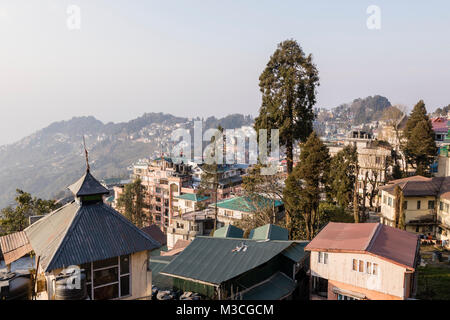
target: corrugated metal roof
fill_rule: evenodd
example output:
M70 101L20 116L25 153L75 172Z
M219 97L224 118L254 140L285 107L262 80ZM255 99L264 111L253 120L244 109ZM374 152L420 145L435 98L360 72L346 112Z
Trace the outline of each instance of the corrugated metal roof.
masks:
M291 241L258 241L246 239L217 238L211 237L196 237L187 248L176 257L161 273L177 277L185 278L214 284L218 284L231 279L245 272L255 268L270 260L295 243ZM234 250L243 244L246 244L246 250L236 251Z
M334 223L330 222L322 230L306 247L305 250L311 251L334 251L371 253L402 265L406 267L414 269L416 260L416 255L418 243L418 235L417 235L398 229L377 223L364 223L360 224L344 223Z
M289 234L288 230L279 226L271 224L267 224L265 225L251 230L249 238L256 240L262 240L266 239L275 240L289 240Z
M237 227L229 224L225 226L221 228L220 228L215 231L213 236L216 237L220 237L225 238L229 237L230 238L243 238L244 232L244 231Z
M278 271L270 280L254 288L243 294L243 300L279 300L291 294L295 290L296 286L295 282L283 273Z
M277 207L283 205L282 201L278 200L274 200L268 199L264 197L260 197L258 200L247 197L236 197L224 200L217 203L217 207L226 209L239 211L246 212L251 212L256 210L255 204L260 207L270 206L271 208L274 204L276 208ZM214 207L214 203L209 206Z
M99 203L81 206L75 201L50 214L28 227L25 231L37 256L41 256L40 263L44 270L48 271L71 265L77 265L88 262L95 261L146 250L150 250L160 247L159 243L140 230L118 212L103 203Z
M0 237L0 248L2 252L5 262L7 265L19 259L28 253L32 251L32 249L28 239L25 233L22 231Z
M305 251L305 248L309 242L310 241L296 241L295 243L284 251L281 253L285 256L293 261L297 263L304 259L304 257L309 253Z
M148 226L140 229L151 237L149 238L151 238L157 241L162 245L166 245L167 243L167 235L163 233L159 227L156 225L155 224Z
M109 190L106 188L91 175L88 170L79 180L70 186L69 185L69 189L74 195L78 197L83 196L103 194L109 194Z
M209 196L204 196L192 193L187 193L177 196L173 197L179 199L194 201L197 202L206 200L210 198Z

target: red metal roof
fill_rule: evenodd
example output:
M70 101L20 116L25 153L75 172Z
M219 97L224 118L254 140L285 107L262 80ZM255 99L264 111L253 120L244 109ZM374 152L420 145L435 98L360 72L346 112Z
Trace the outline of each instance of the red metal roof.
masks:
M358 224L342 223L330 223L306 246L305 250L310 251L329 251L369 253L391 261L411 269L415 268L418 245L418 236L408 232L377 223L362 223Z
M153 225L146 227L142 228L141 230L147 234L152 238L157 241L163 246L166 245L167 241L167 237L161 230L158 226L153 224Z

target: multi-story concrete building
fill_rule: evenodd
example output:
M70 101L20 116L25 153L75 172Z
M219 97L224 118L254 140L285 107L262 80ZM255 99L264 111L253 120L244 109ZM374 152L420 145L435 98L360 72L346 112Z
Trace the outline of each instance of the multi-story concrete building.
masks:
M173 213L172 206L177 206L177 200L175 197L180 195L183 187L190 187L192 184L190 166L183 164L174 164L170 158L161 157L146 163L138 163L133 168L132 179L140 178L142 184L145 188L146 194L145 201L147 205L148 224L154 223L159 226L164 230L169 226L170 215Z
M397 199L395 189L398 185L403 194L404 202L403 207L406 225L406 230L414 233L418 233L432 236L439 240L443 241L443 245L449 247L450 233L450 177L440 177L428 178L420 176L415 176L389 182L386 186L380 187L382 200L381 209L381 223L391 226L395 226L396 220L395 206Z
M179 240L185 240L192 241L197 236L202 236L204 235L209 236L214 227L214 210L208 209L198 211L193 211L175 215L172 217L170 225L167 229L167 247L170 251Z
M366 205L371 206L378 206L378 201L377 197L378 191L378 187L386 182L387 175L390 169L389 166L389 158L391 155L391 147L375 139L371 134L364 131L352 131L344 141L343 145L339 146L331 146L329 149L331 156L334 156L346 146L351 145L357 147L358 157L358 164L359 168L358 177L358 189L360 196L366 191Z
M420 246L418 236L398 229L375 223L352 224L336 223L329 223L304 249L311 252L310 261L310 299L315 300L402 300L413 298L417 288L415 271L419 261L419 250Z

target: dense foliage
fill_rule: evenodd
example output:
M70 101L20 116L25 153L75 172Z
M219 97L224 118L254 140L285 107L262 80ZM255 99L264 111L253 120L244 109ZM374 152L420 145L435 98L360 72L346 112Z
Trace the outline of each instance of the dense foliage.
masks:
M45 200L34 197L30 194L19 189L16 190L15 205L13 206L8 206L0 211L0 234L8 234L21 231L29 225L29 217L43 215L52 212L61 206L53 200Z
M288 173L292 172L293 164L293 149L294 143L299 140L304 142L313 130L313 121L315 116L313 111L313 107L316 102L316 88L319 84L318 70L313 62L312 55L306 55L298 43L293 40L286 40L278 45L278 47L267 64L259 79L259 84L262 95L262 104L259 111L259 115L255 120L255 130L266 129L270 132L271 129L279 129L280 139L280 144L286 148L286 153Z

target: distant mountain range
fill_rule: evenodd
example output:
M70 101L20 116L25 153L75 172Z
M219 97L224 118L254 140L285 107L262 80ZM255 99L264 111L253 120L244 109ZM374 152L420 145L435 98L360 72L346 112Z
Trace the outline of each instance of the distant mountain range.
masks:
M192 129L194 121L201 118L191 119L160 113L147 113L142 116L128 122L105 124L93 117L75 117L67 121L56 122L41 130L12 144L0 147L0 209L14 202L15 189L19 188L41 198L56 198L64 195L67 186L76 181L83 173L85 169L84 151L82 145L82 136L86 136L86 142L89 153L91 170L98 179L109 178L123 178L128 177L127 167L139 159L159 156L161 152L169 152L170 134L174 129L182 127L188 129ZM239 114L234 114L220 119L213 117L203 119L205 128L217 128L219 124L226 129L238 128L253 124L253 117Z

